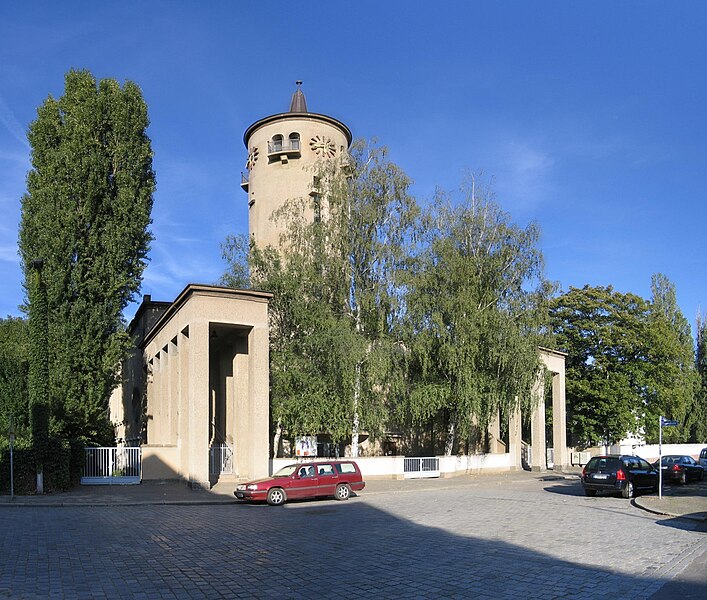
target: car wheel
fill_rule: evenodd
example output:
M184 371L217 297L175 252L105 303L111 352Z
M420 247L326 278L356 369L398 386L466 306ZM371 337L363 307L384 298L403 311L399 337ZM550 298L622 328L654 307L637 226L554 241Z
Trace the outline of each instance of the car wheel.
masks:
M634 487L632 482L628 480L626 486L622 492L622 494L623 498L628 499L633 498L634 494Z
M351 487L347 484L340 484L336 486L335 495L335 499L342 501L346 500L350 497L351 491Z
M283 489L279 488L272 488L268 491L267 498L267 503L272 506L278 506L283 504L286 500L286 495Z
M590 497L592 497L596 496L597 490L590 489L586 489L585 487L585 494Z

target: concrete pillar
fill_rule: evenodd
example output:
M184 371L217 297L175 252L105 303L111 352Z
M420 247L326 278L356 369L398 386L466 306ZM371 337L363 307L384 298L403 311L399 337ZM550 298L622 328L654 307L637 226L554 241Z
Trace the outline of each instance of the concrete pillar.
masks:
M536 380L532 391L534 407L531 419L531 440L532 452L531 469L534 471L545 471L547 466L546 453L546 445L545 428L546 424L545 415L544 386L544 372L541 372Z
M189 370L190 374L188 390L188 419L189 423L188 444L189 449L188 480L193 487L210 488L209 477L209 401L210 397L209 382L209 321L201 320L190 323L189 330L190 349L189 356Z
M252 477L267 476L269 469L269 337L267 325L257 326L252 329L248 337L249 363L249 422L250 426L249 445L249 470Z
M179 364L179 382L177 428L176 443L178 447L179 463L179 475L184 479L188 480L189 448L189 435L190 431L189 408L189 391L190 373L189 369L190 359L190 340L188 336L189 330L186 328L179 333L179 345L180 347L178 356Z
M170 386L169 391L171 412L170 415L170 427L168 444L173 445L177 445L177 438L180 401L180 373L179 340L177 335L170 342L169 346L170 360Z
M553 374L552 387L553 409L553 432L554 470L560 470L568 466L569 462L566 435L566 405L565 382L565 375L564 370L562 372Z
M510 462L511 470L522 470L522 422L520 406L518 404L509 417L508 429L509 433L509 444ZM515 402L518 403L517 397Z
M250 419L249 414L251 407L249 400L250 387L249 382L251 356L249 349L249 337L239 336L236 343L234 360L234 408L232 416L232 427L234 442L235 471L237 476L249 478L248 474L251 467L249 459L251 434L250 433Z
M147 396L148 400L146 416L147 422L147 444L154 444L159 443L159 429L158 429L160 409L159 402L160 402L159 385L159 358L155 353L148 363Z
M500 438L500 415L498 410L488 426L489 448L489 453L496 454L505 452L505 448Z

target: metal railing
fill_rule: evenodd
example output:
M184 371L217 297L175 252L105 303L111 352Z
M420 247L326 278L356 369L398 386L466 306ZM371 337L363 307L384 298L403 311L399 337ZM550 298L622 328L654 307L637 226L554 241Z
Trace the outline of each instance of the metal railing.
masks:
M234 474L234 455L232 447L226 444L215 444L210 447L209 460L209 471L210 475L230 474Z
M272 142L268 141L268 154L291 152L300 152L300 139L292 139L287 141L277 142Z
M115 484L129 484L140 483L141 477L141 447L96 447L94 448L85 448L84 470L81 479L81 484L86 485Z
M404 457L404 478L431 478L440 476L439 463L439 458L435 457Z

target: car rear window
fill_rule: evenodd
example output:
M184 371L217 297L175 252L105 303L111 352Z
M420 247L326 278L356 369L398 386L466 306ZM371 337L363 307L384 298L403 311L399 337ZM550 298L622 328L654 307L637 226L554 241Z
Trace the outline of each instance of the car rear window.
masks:
M355 466L351 463L340 463L335 465L338 472L344 474L349 473L353 473L357 472Z
M620 461L618 458L602 457L592 457L586 466L586 470L614 469L620 468Z

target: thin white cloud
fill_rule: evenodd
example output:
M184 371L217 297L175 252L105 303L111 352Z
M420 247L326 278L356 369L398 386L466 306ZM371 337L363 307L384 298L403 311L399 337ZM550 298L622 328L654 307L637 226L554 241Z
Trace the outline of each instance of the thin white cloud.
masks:
M26 138L26 133L24 128L14 115L14 114L0 95L0 123L10 132L12 136L24 146L29 148L29 144Z
M515 205L527 209L538 205L547 196L547 192L552 188L551 173L555 164L554 160L550 154L536 145L530 143L513 140L501 144L496 151L496 158L498 166L494 173L502 199L510 201Z
M0 246L0 261L14 263L19 263L20 261L18 251L18 247L15 243L15 245Z

